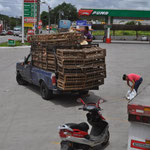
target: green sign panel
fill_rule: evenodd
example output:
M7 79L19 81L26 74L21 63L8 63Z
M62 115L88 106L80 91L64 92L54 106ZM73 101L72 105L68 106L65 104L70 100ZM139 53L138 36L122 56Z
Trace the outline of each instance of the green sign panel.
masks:
M115 17L130 18L150 18L150 11L144 10L123 10L107 9L83 9L79 10L79 15L82 16L106 16Z
M15 40L12 39L8 39L8 45L11 46L15 46Z
M24 17L37 17L37 5L36 2L34 6L34 3L24 3ZM35 10L34 11L34 9L35 9Z
M105 25L104 28L112 28L112 25Z

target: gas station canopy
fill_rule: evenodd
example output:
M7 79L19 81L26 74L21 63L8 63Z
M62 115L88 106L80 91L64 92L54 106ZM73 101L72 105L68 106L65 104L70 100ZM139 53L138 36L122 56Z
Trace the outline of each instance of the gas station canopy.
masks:
M142 10L123 10L107 9L80 9L79 12L79 16L101 16L117 18L135 18L146 19L150 19L150 11Z
M110 30L111 26L113 23L113 19L130 19L128 18L133 19L139 19L150 20L150 11L142 10L121 10L117 9L119 10L111 9L80 9L79 12L79 16L81 17L83 16L87 17L86 16L91 18L92 16L92 18L99 17L104 17L106 22L107 22L107 26L106 31L107 29L106 39L106 43L111 43L111 39Z

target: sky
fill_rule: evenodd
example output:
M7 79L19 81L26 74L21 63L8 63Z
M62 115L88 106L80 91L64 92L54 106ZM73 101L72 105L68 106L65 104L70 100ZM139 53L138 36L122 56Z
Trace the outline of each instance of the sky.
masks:
M64 2L65 1L66 3L70 3L77 7L77 9L84 8L97 8L101 9L105 8L112 9L126 9L143 10L150 10L150 0L62 0L44 0L52 7L52 8ZM23 0L0 0L0 14L3 14L16 17L17 15L18 17L22 15L22 4ZM45 4L41 4L41 11L47 11L47 7ZM45 1L43 0L41 0L41 1Z

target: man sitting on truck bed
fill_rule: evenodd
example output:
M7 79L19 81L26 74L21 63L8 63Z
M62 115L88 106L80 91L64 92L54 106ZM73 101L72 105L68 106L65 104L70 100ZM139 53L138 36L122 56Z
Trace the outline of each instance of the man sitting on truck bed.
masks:
M84 30L76 29L76 31L78 31L82 33L83 33L84 36L84 40L88 42L89 45L92 41L93 39L93 37L89 31L89 27L87 25L86 27L85 25Z
M87 26L85 26L84 31L84 36L86 41L90 44L91 43L93 38L92 37L91 33L89 31L89 27Z
M132 73L127 75L125 73L122 78L122 79L126 81L127 81L127 85L130 87L131 87L131 92L134 88L137 93L139 87L143 80L143 78L139 75ZM129 80L132 84L133 85L130 85Z

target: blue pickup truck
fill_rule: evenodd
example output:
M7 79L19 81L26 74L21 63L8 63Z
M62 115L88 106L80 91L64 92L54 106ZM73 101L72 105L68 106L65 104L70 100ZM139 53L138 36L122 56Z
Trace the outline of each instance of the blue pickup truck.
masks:
M55 73L49 72L51 71L46 71L42 69L40 69L36 67L32 66L31 60L31 56L29 53L28 57L25 57L24 62L18 62L16 65L16 81L17 81L19 85L25 85L29 83L40 87L40 92L43 99L49 99L53 97L53 91L56 90L57 90L56 83L56 78Z
M55 73L48 71L46 71L42 69L32 66L31 54L29 54L26 58L25 56L24 62L18 62L16 65L16 81L17 81L19 85L25 85L29 83L40 87L40 91L42 98L47 100L52 98L54 95L54 93L61 93L65 91L63 91L57 87L57 75ZM75 91L78 92L81 94L86 94L88 93L87 89L86 91Z

